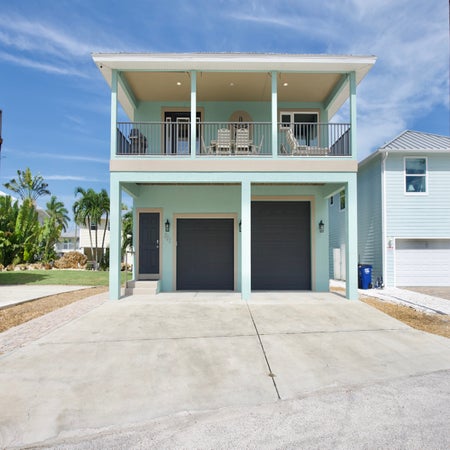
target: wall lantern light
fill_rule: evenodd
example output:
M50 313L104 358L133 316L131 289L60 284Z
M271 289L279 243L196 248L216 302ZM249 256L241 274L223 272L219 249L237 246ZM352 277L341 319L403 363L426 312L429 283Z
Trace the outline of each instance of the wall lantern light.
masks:
M168 219L167 219L165 223L165 231L168 232L170 231L170 223Z
M318 225L319 229L319 232L322 233L324 232L324 224L322 220L321 220Z
M239 232L241 232L242 227L242 223L240 220L239 225Z

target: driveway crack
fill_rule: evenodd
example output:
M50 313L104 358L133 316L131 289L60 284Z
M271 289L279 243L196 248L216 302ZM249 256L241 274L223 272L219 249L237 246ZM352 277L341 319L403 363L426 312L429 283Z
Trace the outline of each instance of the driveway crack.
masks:
M269 371L268 375L272 380L276 394L279 400L281 400L281 397L275 379L276 376L272 371L262 340L257 326L248 303L247 304L247 308L254 327L259 341L260 346L262 350L265 361Z

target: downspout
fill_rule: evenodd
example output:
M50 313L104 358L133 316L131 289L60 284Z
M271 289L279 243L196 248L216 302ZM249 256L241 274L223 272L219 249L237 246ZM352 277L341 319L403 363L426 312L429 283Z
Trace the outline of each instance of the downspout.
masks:
M386 286L387 276L386 260L387 232L387 217L386 194L386 178L385 174L386 168L386 161L388 157L389 152L384 152L382 157L381 174L382 196L381 200L382 228L382 272L383 282Z

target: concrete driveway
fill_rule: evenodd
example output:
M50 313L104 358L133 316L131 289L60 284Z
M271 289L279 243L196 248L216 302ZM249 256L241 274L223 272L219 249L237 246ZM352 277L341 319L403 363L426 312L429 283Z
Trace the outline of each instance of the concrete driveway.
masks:
M271 404L319 392L328 392L450 369L450 340L416 331L360 302L348 301L335 294L305 293L254 294L251 303L243 303L237 294L163 294L150 298L136 296L105 304L27 346L0 357L0 447L23 446L87 433L102 429L140 423L153 419L188 411L195 412L231 407L248 407Z

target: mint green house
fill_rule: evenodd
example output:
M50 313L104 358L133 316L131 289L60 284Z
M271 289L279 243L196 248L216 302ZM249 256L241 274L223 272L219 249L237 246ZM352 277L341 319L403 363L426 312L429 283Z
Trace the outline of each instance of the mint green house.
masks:
M117 300L121 294L120 284L121 202L124 191L132 197L134 217L134 280L159 280L159 291L240 291L243 299L249 299L252 291L263 290L329 291L329 243L328 198L345 189L347 207L345 212L347 265L346 296L351 299L357 299L357 201L356 88L375 62L375 57L271 54L119 54L93 54L94 62L111 88L111 150L110 173L111 217L110 242L110 297ZM336 121L337 113L347 101L347 119ZM119 104L127 117L126 121L118 121Z

